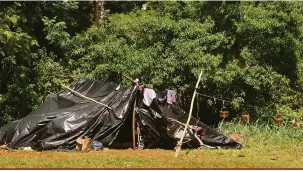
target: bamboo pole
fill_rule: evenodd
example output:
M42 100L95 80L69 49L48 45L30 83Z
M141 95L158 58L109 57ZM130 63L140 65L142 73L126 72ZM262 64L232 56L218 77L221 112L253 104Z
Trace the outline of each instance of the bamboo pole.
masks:
M136 119L135 121L136 109L136 103L137 99L136 98L134 104L133 108L132 123L132 133L133 147L134 151L136 148L135 133L135 123Z
M76 91L70 88L69 87L62 84L61 86L64 88L65 88L76 94L85 99L87 99L101 105L106 107L111 110L113 109L107 105L106 105L91 98L87 97Z
M183 140L185 135L187 131L188 126L192 115L192 111L195 98L196 94L196 89L198 89L199 83L200 82L203 71L201 70L198 80L195 87L194 93L192 97L190 109L188 118L187 122L185 126L185 128L183 132L180 140L177 146L176 150L175 157L178 157L179 156L179 152L180 152Z
M121 75L128 79L134 83L135 83L135 80L132 78L124 74Z

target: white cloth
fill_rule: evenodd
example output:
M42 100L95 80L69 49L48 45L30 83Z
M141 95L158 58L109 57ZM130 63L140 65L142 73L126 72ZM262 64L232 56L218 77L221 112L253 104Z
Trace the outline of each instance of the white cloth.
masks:
M145 88L144 87L143 98L143 103L148 106L150 106L154 98L156 98L156 94L154 90L153 89Z

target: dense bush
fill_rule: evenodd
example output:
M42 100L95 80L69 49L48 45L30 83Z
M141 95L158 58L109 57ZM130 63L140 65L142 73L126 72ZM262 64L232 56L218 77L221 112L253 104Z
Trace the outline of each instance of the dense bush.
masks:
M87 2L1 2L0 47L1 68L0 77L0 115L3 123L24 116L37 107L42 99L59 90L58 82L69 83L80 77L87 77L107 81L116 81L109 73L120 72L137 78L156 89L161 90L167 88L176 89L179 95L180 105L187 110L199 72L203 69L203 74L199 92L212 96L219 97L232 101L228 106L234 116L244 110L254 114L252 118L264 120L271 118L276 115L278 111L287 118L300 118L301 114L303 81L302 40L303 33L302 28L303 18L301 17L303 6L302 2L149 2L145 3L146 10L140 10L141 2L119 3L107 2L106 24L100 28L92 23L93 3ZM32 13L25 9L30 6L35 9L37 13ZM206 103L207 98L199 98L199 104ZM208 105L220 109L216 106L208 98ZM205 110L201 105L200 111Z

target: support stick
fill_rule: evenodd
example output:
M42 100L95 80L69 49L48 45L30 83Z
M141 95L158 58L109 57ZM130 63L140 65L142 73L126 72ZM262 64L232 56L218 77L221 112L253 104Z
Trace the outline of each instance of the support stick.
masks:
M183 132L180 140L178 145L177 145L175 157L178 157L179 156L179 152L180 152L183 140L185 135L187 131L188 126L192 115L192 111L195 98L196 94L196 89L198 88L200 80L201 80L201 78L203 71L201 71L197 82L195 88L194 93L192 98L191 103L189 114L187 122L185 126L185 128Z
M135 83L135 80L132 78L124 74L121 75L128 79L134 83Z
M113 109L107 105L106 105L91 98L87 97L76 91L70 88L69 87L62 84L61 86L64 88L65 88L76 94L85 99L87 99L101 105L106 107L111 110Z
M194 129L194 127L190 125L188 125L188 130L193 134L200 144L200 146L204 146L211 149L211 148L215 148L208 145L205 145L202 141L197 135L196 133L192 133L194 132L190 129ZM179 121L172 118L167 118L170 120L176 122L185 127L187 125Z
M136 148L135 133L135 121L136 107L136 103L137 99L136 98L134 104L133 108L132 123L132 134L133 146L133 150L137 149Z
M133 108L132 123L132 140L133 150L137 149L136 148L135 133L135 126L136 118L135 120L136 110L136 104L137 100L136 98L134 104ZM126 78L131 81L131 82L136 83L134 79L124 74L121 75Z

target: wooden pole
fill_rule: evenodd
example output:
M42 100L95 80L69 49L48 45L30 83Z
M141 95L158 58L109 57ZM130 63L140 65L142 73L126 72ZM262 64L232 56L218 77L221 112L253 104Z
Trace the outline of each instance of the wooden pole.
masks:
M134 83L135 83L135 80L132 78L124 74L121 75L128 79Z
M179 156L179 152L180 152L183 140L185 135L187 131L188 126L192 115L192 111L195 98L196 94L196 89L198 88L200 80L201 80L201 78L203 71L201 71L197 82L195 88L194 93L192 97L190 109L188 119L183 132L180 140L177 146L176 150L175 157L178 157Z
M135 129L136 130L135 126L136 120L135 118L136 114L136 104L137 100L136 98L134 104L133 108L132 121L132 140L133 150L137 149L136 148L135 131L136 133ZM134 83L136 83L134 79L124 74L121 75Z
M67 89L76 94L83 98L87 99L101 105L106 107L111 110L113 109L107 105L106 105L91 98L87 97L76 91L70 88L69 87L62 84L61 85L62 87Z
M132 136L133 146L133 150L137 149L136 148L135 132L135 124L136 118L135 120L136 112L136 103L137 99L136 98L134 104L133 108L132 123Z
M188 130L193 134L200 144L202 146L204 146L211 149L215 148L216 147L212 147L208 145L205 145L202 141L197 135L196 133L193 133L192 129L194 129L194 127L190 125L188 125ZM172 118L167 118L170 120L176 122L185 127L187 125L179 121Z

